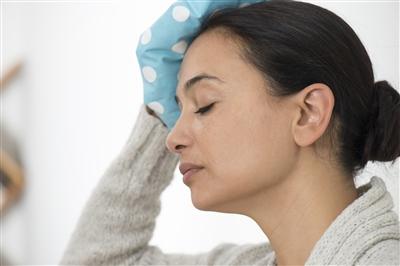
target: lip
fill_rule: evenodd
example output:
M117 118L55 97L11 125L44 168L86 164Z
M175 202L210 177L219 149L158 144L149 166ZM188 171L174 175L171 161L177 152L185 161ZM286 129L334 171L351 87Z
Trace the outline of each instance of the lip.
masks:
M203 168L202 166L191 163L186 162L181 164L180 163L179 169L182 175L183 175L188 171L191 169L199 169Z
M185 174L183 176L183 182L187 185L189 184L190 180L191 180L193 175L202 170L202 168L192 168L185 172Z

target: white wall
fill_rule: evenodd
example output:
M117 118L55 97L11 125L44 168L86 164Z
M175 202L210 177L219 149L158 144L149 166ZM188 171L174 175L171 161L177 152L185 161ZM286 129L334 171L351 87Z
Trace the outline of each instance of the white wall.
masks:
M138 108L142 101L141 77L135 54L136 45L140 34L158 18L173 1L63 1L15 1L1 2L1 60L2 72L20 57L26 63L21 73L1 96L1 120L19 140L26 169L27 186L23 198L1 221L1 251L15 264L57 264L83 207L96 183L126 141L138 113ZM166 252L198 252L207 250L219 242L226 241L240 243L266 241L265 237L257 225L249 218L239 215L202 212L193 207L190 196L190 192L180 179L180 173L176 170L174 180L162 195L162 208L151 244L158 245ZM332 10L347 21L358 34L369 52L376 75L376 80L386 79L399 89L399 4L394 2L370 2L358 1L348 2L308 1ZM398 163L384 172L382 166L370 164L360 179L362 183L367 181L374 172L386 177L387 184L394 197L398 213Z

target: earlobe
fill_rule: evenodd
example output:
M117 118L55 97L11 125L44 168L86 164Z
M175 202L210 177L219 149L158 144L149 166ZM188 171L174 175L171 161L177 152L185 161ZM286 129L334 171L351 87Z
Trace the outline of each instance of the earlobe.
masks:
M298 107L295 119L293 121L292 133L297 144L304 147L311 145L319 139L324 133L329 124L334 104L334 96L331 90L327 85L320 83L315 83L305 88L300 92L298 94L295 100Z

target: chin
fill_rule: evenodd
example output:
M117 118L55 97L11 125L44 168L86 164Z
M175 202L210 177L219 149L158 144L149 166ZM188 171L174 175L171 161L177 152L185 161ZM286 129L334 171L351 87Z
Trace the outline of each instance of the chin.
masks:
M216 209L215 202L209 193L202 193L202 191L200 191L192 189L191 192L191 198L193 206L197 209L203 211L217 211Z
M208 211L210 207L210 199L205 198L205 199L198 195L192 189L191 193L191 197L192 203L195 208L199 210L206 211Z
M201 195L200 196L192 191L191 196L193 206L197 209L203 211L209 211L223 213L232 213L236 214L236 212L232 210L229 204L224 203L222 199L218 200L214 198L213 199L209 193L205 193Z

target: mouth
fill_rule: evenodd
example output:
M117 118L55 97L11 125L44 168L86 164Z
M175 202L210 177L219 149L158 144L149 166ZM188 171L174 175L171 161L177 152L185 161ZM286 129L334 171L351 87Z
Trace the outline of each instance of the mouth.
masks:
M183 181L187 186L191 180L192 180L194 175L198 172L202 170L204 168L193 168L188 170L184 173L183 177Z
M183 175L188 171L191 169L196 169L203 168L202 166L188 162L184 162L180 164L179 169L182 175Z

